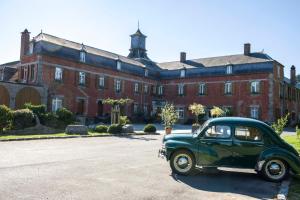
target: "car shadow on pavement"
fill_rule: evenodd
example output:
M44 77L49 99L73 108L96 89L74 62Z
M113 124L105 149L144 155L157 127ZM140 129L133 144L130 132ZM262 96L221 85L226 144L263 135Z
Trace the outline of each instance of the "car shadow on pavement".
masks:
M214 173L210 173L200 172L196 174L189 176L183 176L172 173L171 175L174 180L178 182L186 184L195 189L200 190L212 192L225 193L234 193L260 199L273 199L276 195L277 189L278 191L279 184L277 183L268 182L262 179L256 174L252 173L241 172L225 171L219 170Z

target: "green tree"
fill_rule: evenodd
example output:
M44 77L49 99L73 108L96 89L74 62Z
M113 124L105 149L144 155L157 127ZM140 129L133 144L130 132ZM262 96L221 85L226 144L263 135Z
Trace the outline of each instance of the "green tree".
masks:
M12 121L12 115L13 117L11 109L4 105L0 105L0 133L4 130L9 129L11 127Z
M174 105L172 104L167 103L162 109L160 116L161 116L162 120L164 123L165 127L171 127L177 122L178 118L178 114L175 109Z
M106 104L111 105L111 124L120 124L120 106L128 104L132 102L133 100L128 98L114 99L108 98L102 101L104 102L102 103Z
M281 135L285 126L287 125L288 119L288 118L290 114L289 113L284 116L278 119L277 122L272 124L271 126L278 135Z
M210 110L211 116L214 117L218 117L225 116L226 112L225 114L225 111L220 108L216 106L214 106L213 109Z
M199 115L201 115L205 114L205 107L201 104L194 103L190 105L189 104L189 109L192 113L193 114L195 115L196 120L196 124L199 124L199 118L198 120Z

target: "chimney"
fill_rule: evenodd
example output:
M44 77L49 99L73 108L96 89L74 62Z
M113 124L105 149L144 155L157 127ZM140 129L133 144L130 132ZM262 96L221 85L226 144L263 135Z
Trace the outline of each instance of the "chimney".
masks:
M26 28L21 34L21 45L20 54L20 58L21 60L23 56L27 54L29 50L30 34Z
M292 65L290 71L290 80L292 85L295 85L297 81L296 80L296 69L294 65Z
M251 51L251 44L249 43L245 43L244 46L244 55L248 55L246 56L250 55Z
M180 62L185 62L186 60L186 52L180 52Z

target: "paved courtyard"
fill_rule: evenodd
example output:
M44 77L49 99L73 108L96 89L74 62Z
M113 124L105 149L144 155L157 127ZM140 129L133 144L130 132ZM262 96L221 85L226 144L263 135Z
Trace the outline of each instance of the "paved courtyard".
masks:
M278 188L278 184L263 181L251 171L238 172L222 171L217 174L210 174L200 173L194 176L187 177L172 175L168 163L157 157L157 151L161 144L162 136L154 136L110 137L99 138L65 139L6 142L0 142L0 200L21 199L53 199L58 200L63 199L98 199L143 199L147 200L158 199L215 199L272 199L275 195Z

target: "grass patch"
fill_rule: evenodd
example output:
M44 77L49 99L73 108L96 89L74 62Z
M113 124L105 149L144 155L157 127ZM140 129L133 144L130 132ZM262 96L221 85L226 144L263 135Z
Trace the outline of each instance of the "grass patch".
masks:
M288 195L288 199L291 200L299 200L300 198L300 179L293 178L292 182L291 182Z
M77 134L67 134L64 132L60 132L62 133L48 134L35 134L29 135L31 134L21 135L0 135L0 140L18 139L23 139L34 138L32 139L39 138L49 138L58 137L60 138L72 136L81 136ZM89 131L87 136L94 136L105 135L109 133L103 133L91 132Z
M282 137L286 142L290 144L300 153L300 139L298 139L296 135L290 135L292 136L288 135L290 136L282 136Z

